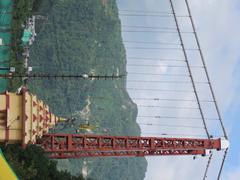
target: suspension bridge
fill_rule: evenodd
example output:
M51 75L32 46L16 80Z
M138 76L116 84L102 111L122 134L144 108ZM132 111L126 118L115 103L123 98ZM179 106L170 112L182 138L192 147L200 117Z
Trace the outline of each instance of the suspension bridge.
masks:
M25 85L18 94L5 93L1 95L1 108L0 141L6 143L22 143L23 149L28 143L39 144L51 158L58 159L92 157L132 157L155 156L182 156L189 155L193 156L200 155L209 157L202 178L206 179L214 154L223 155L217 177L219 180L228 150L228 138L216 100L195 26L188 0L183 1L185 11L179 11L174 2L169 0L164 7L164 11L146 11L135 9L118 9L122 24L122 34L127 56L127 74L120 75L66 74L3 74L0 78L27 78L32 79L39 78L101 80L116 80L127 77L127 89L132 99L138 106L139 110L137 120L142 129L142 137L124 136L73 134L48 134L48 130L63 119L50 113L49 108L34 96L29 93ZM19 110L13 113L12 108Z

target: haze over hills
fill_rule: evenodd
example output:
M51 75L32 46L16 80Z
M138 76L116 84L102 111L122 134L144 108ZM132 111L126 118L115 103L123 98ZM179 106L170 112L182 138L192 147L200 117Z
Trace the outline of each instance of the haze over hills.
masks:
M47 16L47 20L39 21L37 25L38 35L35 43L31 49L31 64L36 72L52 74L83 74L106 75L122 75L126 74L126 57L121 35L121 28L116 1L112 0L42 0L38 13ZM49 105L54 113L67 118L73 116L78 120L67 125L59 125L52 132L75 133L80 124L87 122L96 126L92 133L99 134L124 135L140 135L140 129L136 121L137 111L137 107L130 98L126 90L126 78L116 80L72 80L68 79L60 80L49 80L45 79L39 80L32 80L29 88ZM86 173L90 178L101 179L118 179L139 180L144 178L147 165L146 158L85 158L87 159L64 160L58 161L58 168L68 170L73 174ZM80 133L86 133L81 130Z

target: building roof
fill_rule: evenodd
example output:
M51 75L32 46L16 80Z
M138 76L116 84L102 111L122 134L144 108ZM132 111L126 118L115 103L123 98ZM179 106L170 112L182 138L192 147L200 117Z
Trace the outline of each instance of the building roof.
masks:
M32 32L30 30L26 29L25 28L23 35L23 37L21 39L24 44L28 43L30 41L32 34Z

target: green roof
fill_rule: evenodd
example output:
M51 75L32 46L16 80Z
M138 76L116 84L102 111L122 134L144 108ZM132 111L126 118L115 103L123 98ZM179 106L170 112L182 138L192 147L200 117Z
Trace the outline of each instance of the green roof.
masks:
M29 42L32 35L32 32L28 30L25 29L23 35L23 37L21 39L23 43L28 43Z

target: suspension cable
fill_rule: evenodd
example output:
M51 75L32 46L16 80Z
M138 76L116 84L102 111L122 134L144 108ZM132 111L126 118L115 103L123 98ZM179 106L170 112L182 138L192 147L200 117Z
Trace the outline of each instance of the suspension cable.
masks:
M150 123L138 123L139 125L150 126L155 126L166 127L181 128L190 128L199 129L203 129L204 127L199 126L195 126L181 125L176 125L164 124Z
M128 66L136 66L136 67L140 66L141 68L141 66L148 67L166 67L181 68L189 68L187 66L179 65L172 65L158 64L128 64ZM202 66L190 66L190 68L205 68Z
M138 12L144 13L148 13L163 14L173 14L171 12L163 11L150 11L136 10L122 9L118 10L121 12L121 11L124 12L131 12L140 13Z
M160 81L162 80L156 81L152 81L138 80L128 80L128 82L135 82L142 83L140 82L145 83L172 83L187 84L191 84L191 81L166 81L164 80ZM208 84L208 82L203 82L205 81L201 82L195 82L195 84Z
M205 137L205 135L199 134L180 134L166 133L156 133L152 132L154 133L150 132L147 132L142 134L152 135L156 135L167 136L183 136L190 137L188 136L195 137Z
M141 98L137 97L132 97L133 100L139 100L154 101L176 101L191 102L198 102L194 99L175 99L161 98L143 98L145 97ZM211 103L214 101L208 100L198 100L201 102Z
M151 105L146 105L138 104L138 107L149 108L158 108L162 109L160 108L165 109L193 109L197 110L200 108L196 107L189 107L181 106L183 107L177 106L165 106Z
M99 79L119 79L124 77L127 75L95 75L89 74L91 75L83 74L77 75L68 74L70 75L62 74L63 75L59 74L0 74L0 78L10 79L13 78L38 78L57 79L61 78L62 79L68 78L69 80L70 78L77 79Z
M188 74L171 74L157 73L145 73L139 72L141 73L137 72L128 72L128 74L143 75L149 75L153 76L151 75L156 76L174 76L181 77L179 76L184 77L190 77L190 75Z
M172 61L176 62L174 61L179 62L185 62L185 60L183 59L174 59L160 58L151 58L145 57L147 58L139 57L127 57L128 60L132 60L130 59L136 60L151 61Z
M153 60L168 61L185 61L183 62L187 61L183 59L171 58L157 58L143 57L136 57L130 56L126 58L129 59L135 59L139 60L137 59L146 60Z
M181 48L169 47L162 47L158 48L150 47L128 47L127 45L126 49L136 49L151 50L181 50Z
M157 44L172 45L181 45L178 43L164 42L157 42L143 41L136 41L130 40L132 41L126 40L122 41L125 43L143 44Z
M179 28L178 21L175 11L174 6L172 0L169 0L170 2L171 7L174 18L174 19L177 29L179 37L182 47L183 52L186 62L188 68L188 72L189 72L193 88L195 92L195 94L199 108L200 113L205 129L208 139L210 139L210 136L208 131L207 126L205 119L204 114L202 110L199 98L197 92L194 80L192 74L192 73L189 62L188 63L188 58L187 53L185 49L185 44L184 46L182 35Z
M213 154L211 151L210 154L206 167L204 174L203 180L206 180L207 179L207 175L210 165L212 158Z
M122 25L122 27L131 28L136 28L151 29L159 29L172 30L176 30L176 28L172 27L162 27L152 26L148 26L134 25Z
M176 34L179 32L175 31L162 31L164 30L160 31L156 31L158 30L153 31L147 30L122 30L122 32L130 33L134 33L132 32L137 33L135 32L144 33L166 33L175 34L176 32ZM194 32L188 31L190 32L186 31L182 31L181 33L187 34L191 34Z
M159 115L155 116L147 115L139 115L138 118L148 118L163 119L185 119L198 120L202 118L200 117L185 117L171 116L165 116ZM204 119L213 121L220 120L217 118L206 118Z
M120 16L123 16L132 17L130 16L135 17L153 17L168 18L174 18L174 16L173 16L174 14L168 14L170 15L164 14L131 14L123 13L119 13ZM189 16L185 15L177 15L179 16L175 16L178 17L185 18L189 18Z
M166 92L170 92L179 93L177 92L182 93L193 93L194 91L185 90L181 90L167 89L151 89L147 88L149 89L135 88L127 88L127 90L134 91L132 90L137 91L157 91Z
M205 70L206 76L209 83L209 86L212 96L217 113L219 117L219 119L224 135L224 136L227 140L228 138L223 122L218 105L217 106L216 98L214 93L213 88L210 82L211 82L210 79L208 71L206 66L205 59L203 55L203 52L202 52L200 43L196 30L194 22L192 16L190 8L188 1L189 0L185 0L185 1L187 8L191 23L193 30L194 36L196 40L198 49L199 49L200 56L203 64L203 66Z
M218 175L217 180L220 180L221 175L224 164L227 156L228 150L228 148L227 148L224 153L223 158L220 169Z

